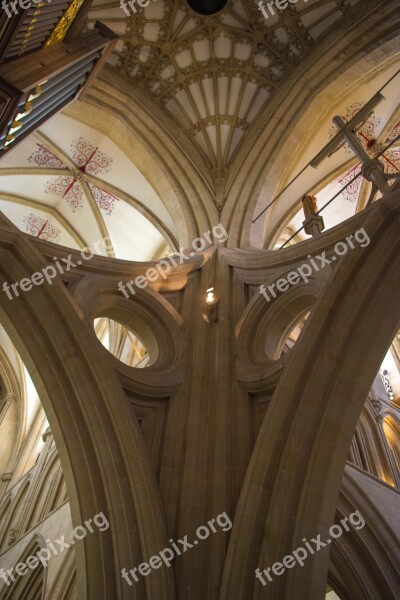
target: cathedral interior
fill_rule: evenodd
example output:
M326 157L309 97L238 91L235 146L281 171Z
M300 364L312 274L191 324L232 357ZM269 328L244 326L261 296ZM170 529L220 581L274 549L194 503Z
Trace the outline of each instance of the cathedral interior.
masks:
M3 0L0 6L0 600L400 600L400 13L398 0Z

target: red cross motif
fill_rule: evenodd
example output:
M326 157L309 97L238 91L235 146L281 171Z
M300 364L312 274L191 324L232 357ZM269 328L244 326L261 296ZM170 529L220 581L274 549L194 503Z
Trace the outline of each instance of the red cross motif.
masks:
M68 205L74 213L82 210L83 206L83 191L77 180L67 176L59 176L48 181L45 189L45 193L65 198Z
M61 237L61 230L53 225L47 220L43 219L34 213L29 213L23 220L25 227L26 232L35 237L45 240L49 241L56 242L60 241Z
M82 136L75 140L71 144L73 160L76 165L76 171L90 174L97 175L109 172L113 159L93 145ZM46 183L45 192L66 199L67 203L73 212L81 211L83 207L83 191L79 181L80 177L67 175L51 179ZM115 202L120 199L91 184L88 185L96 202L101 210L104 210L107 215L111 214L114 208Z
M358 135L363 139L367 139L367 147L369 148L372 146L368 146L368 142L372 143L376 128L378 127L381 122L381 119L372 114L362 126L358 131ZM365 102L356 102L346 109L346 113L342 117L346 122L350 121L360 110L365 104ZM329 131L329 138L332 139L336 134L338 130L336 126L332 125ZM347 153L351 154L351 151L346 144L345 148Z
M111 166L113 162L113 159L104 153L98 150L98 147L94 147L90 142L81 136L72 142L71 147L73 151L73 160L77 166L83 173L87 172L93 175L97 175L109 172Z

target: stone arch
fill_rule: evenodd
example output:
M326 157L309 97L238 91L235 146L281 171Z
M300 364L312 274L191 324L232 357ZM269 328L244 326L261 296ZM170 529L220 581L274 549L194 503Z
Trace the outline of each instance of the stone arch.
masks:
M1 385L0 408L0 434L4 442L6 431L10 437L10 444L7 452L2 455L2 467L0 471L11 475L14 469L14 465L22 440L25 425L26 411L24 392L21 388L18 377L6 353L0 347L0 379Z
M400 585L398 580L399 556L399 544L396 532L392 531L378 507L375 507L366 494L357 484L353 478L350 470L346 469L342 482L338 502L336 522L357 510L363 517L366 526L356 533L351 531L335 540L332 545L330 557L330 573L336 573L336 587L341 593L343 600L351 600L361 598L368 600L375 600L379 598L395 600L400 592Z
M58 575L51 588L49 591L48 596L49 600L76 600L78 591L77 586L75 560L75 549L72 547L67 550L66 555L58 571Z
M340 483L352 437L366 397L386 351L399 327L400 315L400 298L398 294L398 275L400 268L399 192L394 191L366 212L364 225L371 241L367 248L355 250L340 263L326 292L320 301L304 333L301 360L290 360L285 373L285 380L279 382L270 406L271 418L264 421L253 452L240 498L230 541L220 599L238 599L253 589L252 598L258 600L263 594L262 584L256 585L250 576L257 566L264 568L290 553L304 537L309 539L318 534L325 535L333 522ZM320 552L309 559L302 569L289 571L269 584L271 593L284 600L296 594L299 600L317 600L324 594L328 568L327 556ZM370 329L376 332L373 347L367 343Z
M55 447L53 447L54 453L50 455L47 463L40 473L40 477L35 481L34 486L29 504L29 508L25 517L21 528L21 532L28 531L37 523L49 515L51 511L61 505L61 491L64 480L61 467L60 461Z
M383 419L383 423L384 433L387 440L390 451L391 451L397 472L400 473L400 423L399 423L396 415L390 413L385 415Z
M19 576L9 587L3 588L3 593L2 598L5 600L13 600L19 598L26 600L44 600L46 587L47 571L40 561L34 569L28 569L24 576ZM46 547L43 535L35 534L22 553L17 563L26 563L27 559L35 554L42 548Z
M377 417L376 411L367 400L359 420L353 441L356 445L357 449L357 454L362 458L360 467L375 476L382 479L387 482L391 480L394 485L396 481L396 475L393 470L389 459L387 443L381 421L383 417Z
M6 518L11 506L13 498L12 493L10 492L4 497L1 505L0 506L0 522L2 522ZM3 525L2 530L0 530L0 549L5 536L6 526L7 525Z
M5 543L7 543L7 537L13 529L16 533L16 537L19 537L21 523L23 518L26 507L24 507L24 503L28 496L31 490L31 478L28 476L13 497L8 509L8 513L3 523L0 539L0 548L4 548Z
M240 319L236 330L239 380L248 383L253 379L259 379L263 370L265 376L274 373L284 365L289 356L281 356L281 350L289 332L305 312L315 305L321 293L321 281L314 277L307 284L303 283L292 288L269 303L262 295L257 292L249 303ZM259 356L265 356L264 360L260 361Z
M79 590L91 597L115 598L140 597L145 584L139 583L134 591L124 588L115 574L125 565L140 564L142 557L148 557L167 545L166 531L160 496L149 458L137 424L130 416L122 387L117 377L97 346L98 338L87 337L87 330L77 306L72 303L63 283L58 281L51 286L42 286L12 302L2 295L0 299L0 315L3 324L31 375L50 423L59 454L68 490L73 524L78 525L102 511L110 521L110 529L87 536L77 551L77 573ZM26 274L42 270L44 260L29 239L12 228L1 227L0 234L3 250L0 272L3 281L20 281ZM171 572L157 572L157 578L146 580L146 590L149 598L172 598L174 585ZM129 456L133 471L125 472L123 456ZM148 523L149 530L143 531L143 522ZM127 534L135 543L126 542ZM46 313L46 324L41 318ZM116 477L120 485L115 486ZM149 522L149 509L152 516Z

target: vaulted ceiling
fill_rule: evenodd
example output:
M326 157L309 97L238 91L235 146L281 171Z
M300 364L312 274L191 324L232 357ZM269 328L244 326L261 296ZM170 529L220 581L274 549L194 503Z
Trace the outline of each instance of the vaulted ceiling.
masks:
M281 148L270 150L259 132L287 116L270 111L269 101L295 103L289 78L300 62L310 60L311 53L345 20L347 25L357 22L357 13L362 12L357 0L300 0L266 19L258 9L256 0L229 0L221 13L208 17L198 15L182 0L152 0L144 9L136 3L136 13L127 16L117 1L94 0L88 16L88 28L98 19L120 36L106 67L82 104L76 101L3 157L0 163L0 208L23 232L71 247L89 246L109 234L112 241L111 255L131 260L152 260L183 245L181 221L193 222L198 235L207 230L201 212L203 199L213 226L220 218L230 231L229 244L271 248L278 247L300 228L303 220L300 200L303 193L315 193L320 207L336 193L357 166L357 160L343 148L317 169L303 168L329 140L333 116L360 107L393 76L397 68L393 49L376 48L374 59L358 56L353 78L345 68L337 65L337 76L304 104L285 132ZM397 131L399 120L397 77L385 91L386 100L377 107L372 130L362 132L383 142ZM327 230L365 207L369 187L357 184L330 204L323 214ZM249 220L259 214L301 169L304 173L254 225L238 223L238 234L231 232L244 213ZM400 168L398 145L386 162L387 170ZM169 145L157 147L165 130ZM240 205L237 198L253 205L253 212ZM249 242L240 240L241 231L250 231ZM185 178L196 181L192 191ZM258 166L246 154L250 155L261 160ZM194 209L192 217L184 202ZM172 162L164 162L165 155L170 155ZM181 171L176 166L183 155ZM302 232L294 240L305 239ZM142 130L135 126L142 119ZM169 186L162 178L166 172Z
M124 259L144 261L151 260L176 247L174 223L156 192L132 161L105 135L61 112L56 115L4 156L0 162L0 210L21 230L33 236L73 248L89 246L98 254L109 255ZM95 244L107 237L112 241L95 248Z
M289 72L301 60L324 33L352 10L359 0L300 0L295 4L290 4L283 10L275 9L275 14L265 18L258 8L258 0L230 0L220 13L210 16L201 16L190 9L185 0L152 0L145 9L134 3L136 11L127 16L118 2L94 0L89 16L89 27L98 19L120 35L121 39L109 61L113 68L147 90L177 121L204 154L216 176L222 175L245 133L263 106L274 94Z

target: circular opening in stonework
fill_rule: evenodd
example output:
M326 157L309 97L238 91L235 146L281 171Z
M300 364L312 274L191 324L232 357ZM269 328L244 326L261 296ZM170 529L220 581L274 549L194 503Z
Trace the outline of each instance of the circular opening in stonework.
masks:
M132 330L119 322L107 317L102 317L94 319L94 328L97 337L104 347L116 358L128 366L138 368L144 368L148 366L150 362L150 356L148 351L141 338Z
M197 13L203 15L213 15L219 12L224 8L227 3L227 0L187 0L188 5Z
M288 352L296 343L310 313L308 310L293 328L290 332L284 343L282 350L282 354Z

